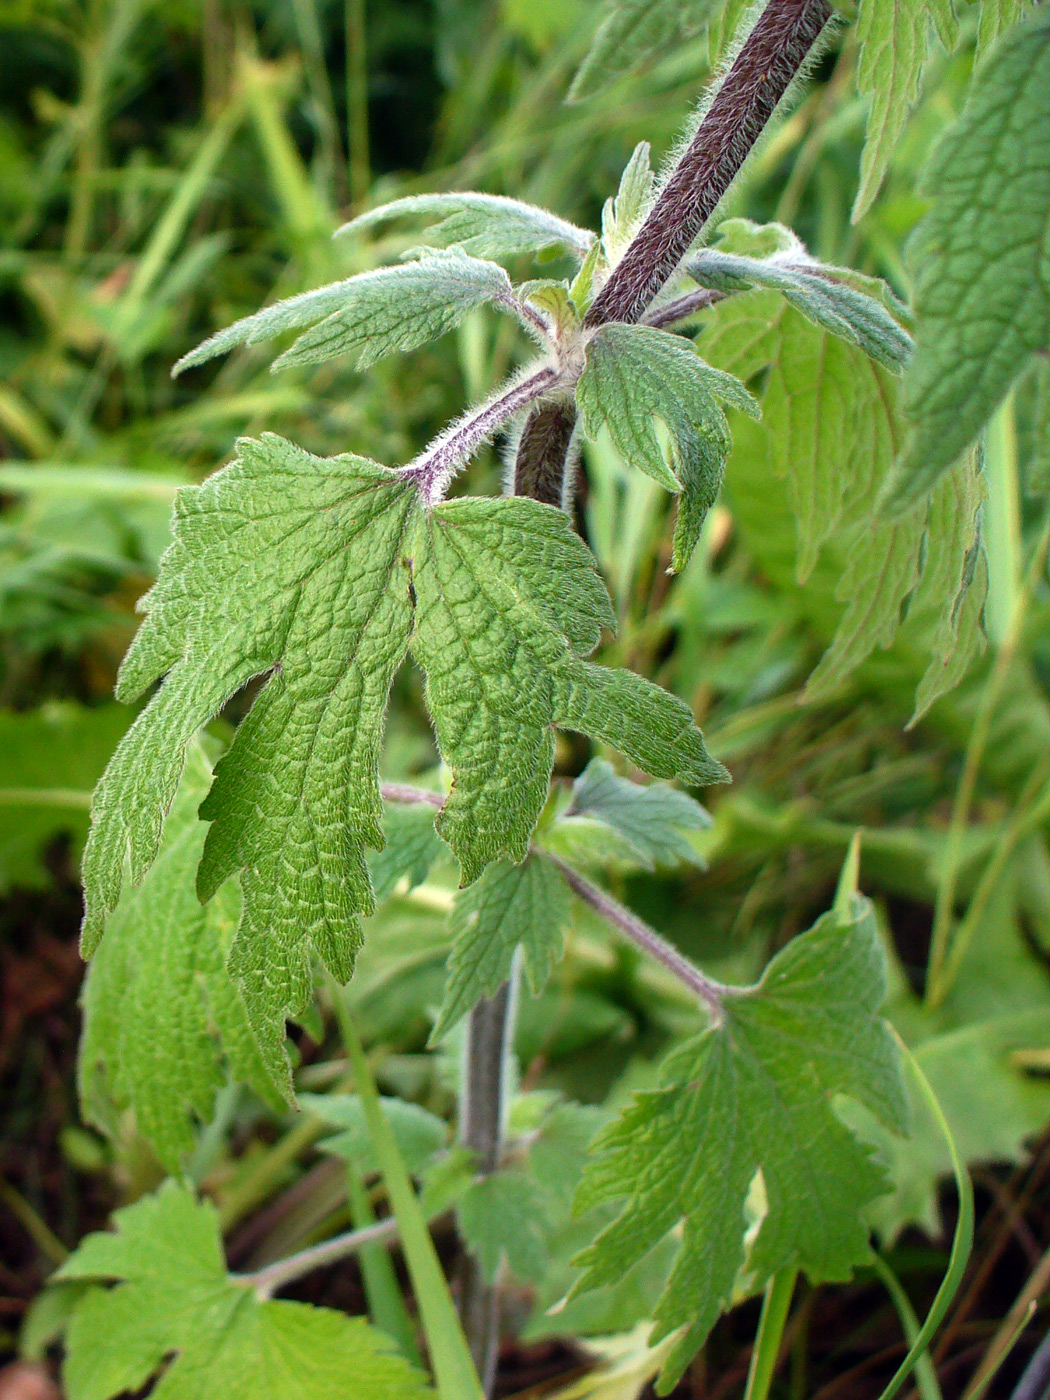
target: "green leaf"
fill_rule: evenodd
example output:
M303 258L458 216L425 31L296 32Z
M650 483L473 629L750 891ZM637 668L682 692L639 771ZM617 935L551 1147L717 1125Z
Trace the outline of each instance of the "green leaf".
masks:
M89 969L82 998L84 1025L79 1051L79 1088L84 1118L106 1131L116 1131L119 1108L132 1107L137 1127L168 1171L176 1172L195 1144L194 1120L208 1122L217 1092L226 1081L225 1059L236 1079L250 1084L275 1108L291 1096L291 1077L282 1037L258 1043L239 989L226 972L225 960L240 914L240 892L235 882L229 882L215 899L203 907L195 895L194 878L208 829L197 817L197 809L208 788L212 773L199 744L191 745L186 771L165 826L163 842L155 863L137 888L126 889L107 923L106 936Z
M893 480L893 497L900 505L922 497L973 441L1035 352L1050 350L1050 18L1040 10L1026 23L1010 31L975 76L965 108L937 146L921 185L934 203L916 231L910 254L916 270L916 353L905 377L905 404L913 426Z
M1040 356L1034 367L1033 388L1032 439L1026 477L1027 491L1035 496L1050 493L1050 360Z
M635 69L656 54L699 32L714 7L713 0L612 0L598 28L589 50L575 76L568 95L568 101L581 101L591 97L617 78Z
M115 704L89 709L68 703L49 703L35 710L18 713L0 710L0 894L15 884L29 888L49 886L52 880L41 859L47 844L60 835L72 836L72 857L78 859L87 832L90 794L113 750L131 720L127 712Z
M525 1171L508 1169L477 1178L459 1199L456 1206L456 1219L459 1232L489 1281L495 1281L503 1261L514 1276L525 1281L539 1282L543 1279L548 1261L543 1229L544 1193L538 1182Z
M602 627L612 626L611 604L592 557L563 511L522 498L463 498L436 506L422 520L416 544L413 580L417 604L413 654L427 674L426 697L442 753L455 778L436 827L460 860L464 884L473 882L487 865L505 855L515 862L525 859L532 830L547 799L554 752L553 724L607 741L652 774L702 785L724 780L726 771L711 759L684 703L631 672L606 670L580 659L596 646Z
M756 987L731 991L725 998L722 1021L672 1052L661 1069L658 1089L639 1094L615 1122L599 1134L576 1201L578 1211L625 1198L620 1214L576 1260L585 1269L579 1290L613 1282L681 1223L685 1234L670 1278L656 1310L653 1342L685 1326L663 1370L660 1389L670 1389L729 1302L739 1270L745 1266L748 1291L759 1291L782 1268L802 1268L813 1281L844 1279L870 1255L861 1212L888 1187L882 1169L832 1109L836 1094L856 1099L896 1130L907 1120L897 1045L879 1014L886 992L884 961L871 905L851 895L849 915L831 912L774 958ZM745 1240L748 1195L764 1202L752 1240Z
M379 1175L382 1168L369 1132L365 1111L359 1096L346 1094L301 1094L298 1098L303 1109L340 1131L321 1140L319 1147L325 1152L348 1159L362 1176ZM445 1121L414 1103L401 1099L383 1097L380 1102L407 1171L417 1174L446 1143L448 1132Z
M852 211L852 222L858 222L871 206L882 184L891 156L919 94L922 78L930 56L934 33L949 47L954 44L958 26L949 0L860 0L856 37L861 48L857 71L858 89L872 98L862 159L860 184Z
M86 904L83 947L89 956L100 940L105 913L117 903L127 859L132 882L140 879L157 854L164 816L176 792L187 742L251 677L268 676L217 773L201 814L212 822L198 876L198 891L207 899L234 872L240 872L245 911L230 956L230 969L240 978L257 1027L282 1040L284 1014L304 1006L311 988L309 939L336 975L349 978L363 915L374 908L363 847L383 845L377 766L388 687L407 650L411 620L409 577L401 556L417 493L403 477L352 455L321 460L272 435L240 442L238 459L198 488L185 488L176 499L176 536L144 605L148 615L121 667L118 695L131 700L162 674L165 681L125 737L95 792L92 830L83 861Z
M712 819L703 806L686 794L664 785L643 786L618 776L610 764L603 759L594 759L574 782L572 800L560 819L561 824L582 821L599 823L606 832L614 832L622 839L635 862L644 869L685 864L703 866L703 859L683 831L709 829Z
M586 344L584 369L575 390L585 431L593 439L606 426L621 457L671 491L683 493L675 534L672 568L677 572L685 565L698 537L705 517L718 492L730 443L728 424L717 398L757 417L758 405L737 379L706 364L682 338L651 327L611 324L601 327ZM668 464L654 425L657 418L665 424L670 436L673 467Z
M900 429L896 411L897 379L856 347L809 321L770 292L753 292L721 305L702 341L705 352L747 380L768 367L769 372L762 403L763 420L759 431L773 472L788 479L798 540L796 576L800 584L810 576L821 548L839 526L871 515L874 499L900 444Z
M85 852L84 952L93 953L126 877L137 883L155 858L191 738L250 679L265 677L200 810L209 829L197 878L199 896L208 900L232 874L240 874L244 913L229 958L261 1041L280 1044L285 1016L303 1008L311 990L310 942L335 976L347 981L361 937L360 917L375 908L364 851L384 844L377 770L389 684L410 647L427 672L427 702L454 785L437 821L469 883L501 855L521 861L548 793L556 723L610 743L651 773L702 785L728 776L709 756L687 705L642 678L585 663L613 611L593 558L562 511L526 499L460 499L423 511L413 477L354 456L318 459L275 436L240 443L238 460L176 499L176 536L144 605L147 617L121 668L118 694L129 700L162 676L163 683L123 740L95 792L93 829Z
M362 370L389 353L411 350L454 329L473 310L488 302L514 306L510 281L501 266L453 250L431 253L396 266L378 269L287 299L239 321L209 338L175 364L174 374L242 345L253 345L292 329L313 326L274 362L273 369L317 363L348 352L356 352L356 366Z
M515 199L475 192L408 195L362 214L337 229L337 237L401 218L421 218L427 222L424 239L425 246L442 249L455 245L465 253L481 258L504 258L527 252L537 253L549 249L565 250L582 259L595 239L592 231L579 228L547 210Z
M686 262L685 269L700 285L727 292L749 286L769 288L780 292L787 301L816 325L857 346L884 367L899 372L911 351L911 340L878 297L886 291L875 279L859 278L845 269L822 265L810 257L802 243L787 230L777 250L765 258L748 256L716 246L706 248ZM768 231L743 220L731 220L719 227L720 240L741 243L737 229L744 228L752 241ZM849 283L859 281L866 289Z
M491 995L508 977L516 948L521 944L528 981L534 994L539 994L562 950L564 929L570 919L571 903L569 889L560 873L547 860L531 855L518 866L504 859L490 866L478 881L457 895L450 918L452 942L443 1002L431 1038L435 1042L469 1012L481 997Z
M616 197L606 200L602 215L602 247L605 258L610 266L614 266L648 213L652 200L654 188L654 176L650 162L650 146L648 142L639 142L622 173Z
M376 899L380 901L391 895L402 880L406 880L409 891L426 880L432 865L447 851L435 829L435 809L426 803L411 804L391 803L386 806L383 819L384 846L380 851L369 854L367 861Z
M418 1400L432 1393L421 1376L398 1355L388 1339L362 1319L299 1303L263 1300L225 1270L217 1212L210 1204L197 1202L186 1188L169 1180L157 1193L115 1213L116 1232L89 1235L55 1277L117 1283L115 1288L93 1288L76 1304L66 1339L65 1388L71 1400L103 1400L140 1389L159 1371L161 1377L150 1393L159 1400L329 1400L343 1400L350 1384L356 1400Z

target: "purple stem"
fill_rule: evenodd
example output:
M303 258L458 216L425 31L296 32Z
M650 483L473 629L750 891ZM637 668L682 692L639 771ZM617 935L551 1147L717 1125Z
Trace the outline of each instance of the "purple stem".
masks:
M592 328L609 321L637 322L684 257L725 194L832 14L827 0L769 0L713 98L693 138L659 194L655 204L588 311L584 324Z
M404 475L417 478L424 503L431 506L441 499L457 467L515 414L553 387L560 373L551 365L545 365L537 371L516 380L500 393L454 422L418 457L401 469Z
M653 308L641 318L641 323L647 326L659 328L677 323L699 310L704 309L724 299L727 293L707 288L703 288Z

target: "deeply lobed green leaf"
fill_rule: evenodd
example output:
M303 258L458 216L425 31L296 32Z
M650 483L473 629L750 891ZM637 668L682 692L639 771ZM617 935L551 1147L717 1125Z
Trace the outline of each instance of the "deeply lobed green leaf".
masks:
M116 1288L92 1287L75 1306L66 1339L65 1388L71 1400L103 1400L140 1389L158 1372L161 1376L149 1393L161 1400L343 1400L350 1376L357 1400L421 1400L433 1394L421 1375L396 1353L391 1342L365 1320L299 1303L263 1300L225 1271L217 1213L210 1204L197 1202L187 1188L169 1181L156 1193L115 1214L116 1233L90 1234L58 1272L57 1279L116 1283Z
M262 1040L279 1045L285 1015L303 1007L311 986L310 943L339 978L348 979L360 938L360 917L375 907L364 848L383 848L378 764L388 687L410 648L426 673L426 700L454 783L437 821L469 884L500 857L522 861L548 792L557 724L607 741L654 774L703 785L728 776L709 756L687 705L636 675L597 667L584 660L614 617L593 557L561 511L529 500L465 498L424 509L413 477L352 456L321 460L270 434L240 443L238 460L176 500L176 536L144 605L147 616L120 672L119 694L131 700L157 679L163 682L116 752L95 794L93 830L85 852L85 952L93 952L126 877L138 882L155 858L190 740L248 680L265 677L200 810L209 828L196 883L204 900L239 873L244 912L228 958Z
M782 1268L802 1268L813 1281L842 1279L869 1257L868 1235L859 1213L889 1186L882 1169L834 1111L833 1098L841 1093L862 1103L887 1125L899 1130L906 1122L906 1103L895 1042L879 1014L886 992L884 962L872 908L855 895L848 916L831 912L774 958L756 987L731 991L724 999L722 1021L672 1052L660 1071L659 1088L641 1093L597 1139L575 1203L579 1212L612 1201L623 1201L619 1215L576 1260L584 1269L578 1290L612 1283L681 1224L681 1247L655 1315L654 1342L684 1326L660 1377L662 1391L671 1388L730 1299L739 1271L745 1269L748 1291L758 1291ZM761 1203L754 1237L746 1238L748 1201Z

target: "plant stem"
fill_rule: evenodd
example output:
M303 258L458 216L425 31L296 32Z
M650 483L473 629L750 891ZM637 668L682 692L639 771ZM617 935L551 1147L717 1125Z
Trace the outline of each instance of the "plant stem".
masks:
M421 494L426 504L432 505L441 500L457 467L483 443L489 439L514 415L552 388L558 380L558 371L549 364L523 377L518 377L491 399L470 411L452 424L418 457L401 469L404 475L418 477Z
M528 416L520 437L515 460L513 495L524 496L560 507L566 506L566 497L571 494L570 465L576 419L574 403L552 401L535 406Z
M468 1018L461 1083L459 1137L462 1144L476 1154L475 1170L480 1177L493 1174L500 1165L506 1116L509 1060L512 1051L517 972L490 997L480 1000ZM464 1251L457 1272L459 1316L486 1395L492 1393L498 1357L500 1298L498 1285L489 1282L474 1255Z
M238 1281L253 1288L260 1297L268 1297L294 1280L316 1269L339 1261L367 1246L386 1242L398 1237L398 1224L393 1216L367 1226L344 1233L264 1267L253 1273L236 1276Z
M585 325L592 327L611 321L636 322L669 279L717 207L832 15L826 0L769 0L712 100L692 140L662 188L656 202L587 313Z
M796 1269L788 1268L777 1273L766 1288L755 1344L752 1352L744 1400L765 1400L768 1395L780 1349L791 1300L794 1292L797 1275Z
M668 970L704 1003L715 1025L722 1022L724 998L732 994L732 989L708 977L671 944L631 911L559 858L545 851L543 856L558 869L575 894L589 905L620 933Z

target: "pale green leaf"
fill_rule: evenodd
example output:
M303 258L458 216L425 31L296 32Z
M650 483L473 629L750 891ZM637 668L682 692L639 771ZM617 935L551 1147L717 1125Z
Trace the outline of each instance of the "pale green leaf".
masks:
M411 624L409 577L401 555L417 494L409 483L384 467L352 456L321 460L270 434L260 441L242 440L237 461L176 499L176 540L164 557L158 582L144 600L147 616L120 670L119 695L130 700L163 674L164 682L123 740L95 793L92 828L83 863L86 899L84 946L89 955L97 946L106 912L117 903L125 870L138 881L156 856L165 814L175 794L188 741L250 678L268 676L217 771L202 814L211 822L197 884L206 899L233 873L240 872L245 909L229 962L244 987L256 1025L282 1040L284 1014L305 1005L311 986L310 939L336 975L347 979L360 938L359 916L374 908L363 847L383 845L377 768L387 691L406 650Z
M460 861L465 884L502 855L519 862L526 857L530 836L547 797L554 753L553 724L603 739L656 777L675 777L698 785L724 780L726 771L709 757L686 705L632 672L608 670L583 661L613 620L610 602L592 557L562 511L524 498L464 498L435 506L420 523L414 566L416 628L411 649L427 675L426 696L442 754L454 772L453 787L436 825Z
M209 1203L198 1203L186 1188L170 1181L156 1193L115 1214L116 1233L89 1235L55 1277L62 1279L89 1279L118 1286L93 1288L76 1304L66 1338L65 1390L71 1400L103 1400L140 1389L156 1374L161 1376L149 1393L158 1400L344 1400L351 1384L355 1400L422 1400L432 1393L421 1376L398 1355L389 1339L362 1319L294 1302L263 1300L225 1270L217 1212Z
M1040 495L1050 493L1050 359L1041 356L1034 367L1033 404L1030 451L1026 475L1026 487L1031 494Z
M339 282L287 299L239 321L212 336L175 364L175 374L241 345L254 345L292 329L313 326L274 362L274 369L316 363L344 353L356 352L356 366L362 370L387 354L413 349L454 329L471 311L488 302L514 306L509 279L501 266L454 250L428 254L412 261L363 273Z
M602 215L602 246L606 261L611 267L616 264L648 212L652 199L654 187L654 176L650 162L650 147L648 142L639 142L621 175L617 195L606 200Z
M291 1095L291 1077L283 1045L277 1039L258 1044L239 990L226 972L225 958L237 926L241 904L238 886L232 881L205 907L197 899L193 882L208 830L196 815L211 780L211 770L199 745L193 744L180 788L168 817L158 857L139 886L126 890L107 922L105 938L89 969L82 998L84 1028L79 1049L79 1088L84 1118L107 1131L115 1131L117 1111L128 1104L134 1111L137 1128L169 1171L176 1172L195 1143L194 1120L205 1124L212 1114L216 1093L226 1081L225 1059L235 1078L250 1084L275 1107Z
M913 426L894 478L894 499L902 504L925 496L936 480L972 443L1033 354L1050 349L1050 16L1040 10L1028 22L1011 30L976 74L964 110L940 141L923 178L923 190L934 202L916 231L911 255L916 271L916 351L905 377L905 403Z
M301 1107L339 1131L320 1140L320 1150L350 1160L361 1176L367 1177L381 1174L381 1165L369 1132L365 1112L359 1096L347 1094L300 1094L299 1100ZM414 1103L402 1099L382 1097L380 1103L406 1168L410 1173L417 1174L445 1145L449 1133L445 1121Z
M978 57L983 56L1002 34L1018 21L1033 0L981 0L976 43Z
M889 1186L875 1160L833 1110L835 1095L857 1099L886 1124L900 1130L907 1118L897 1047L879 1014L886 992L884 961L871 904L853 895L848 915L831 912L774 958L756 987L731 991L724 999L723 1020L673 1052L661 1069L658 1089L641 1093L598 1138L576 1202L580 1211L611 1201L623 1201L620 1214L579 1257L582 1289L613 1282L677 1227L683 1227L681 1247L655 1315L654 1342L685 1326L663 1370L661 1389L672 1387L729 1301L738 1272L745 1264L749 1289L756 1291L785 1267L803 1269L813 1281L844 1279L870 1255L862 1211ZM745 1206L759 1172L764 1209L749 1246Z
M890 370L901 370L911 350L911 340L878 297L850 283L853 274L843 269L823 265L810 258L802 244L797 244L766 258L745 256L714 246L703 250L687 261L685 271L703 286L727 292L749 286L775 289L810 321L864 350L867 355Z
M635 69L659 52L698 32L716 7L714 0L612 0L599 26L586 56L575 76L568 95L568 101L580 101L592 96L617 78Z
M508 977L516 948L521 945L526 972L534 995L540 993L554 963L561 955L564 931L570 917L571 901L568 886L552 864L535 855L516 865L504 859L490 866L478 881L457 895L450 918L452 942L443 1001L431 1038L437 1040L470 1011L481 997L491 995Z
M427 225L423 239L425 246L442 249L456 245L464 252L480 258L504 258L527 252L537 253L549 249L565 250L581 258L585 256L594 240L593 232L578 227L542 208L511 198L476 192L454 192L406 196L359 215L337 230L337 236L352 233L400 218L423 219Z
M677 571L684 567L699 535L706 514L717 495L730 442L728 426L718 398L757 417L758 405L737 379L706 364L684 339L651 327L610 324L599 329L586 345L584 369L575 390L585 431L593 439L605 426L621 458L673 492L682 492L671 566ZM669 464L656 431L656 419L667 425L673 466Z
M447 850L435 831L435 809L426 803L411 804L391 803L386 806L383 821L384 847L380 850L369 854L367 861L376 899L383 900L404 880L409 891L426 880L431 867Z
M861 48L857 71L858 89L872 98L861 162L861 178L852 213L854 223L870 209L884 178L891 156L919 94L923 74L928 63L935 33L945 45L954 43L957 25L950 0L860 0L856 35Z
M128 726L131 716L118 705L106 705L89 709L69 703L48 703L35 710L20 712L0 711L0 894L15 884L29 888L51 885L51 878L41 859L49 842L64 835L72 838L72 857L78 860L87 831L90 794L115 746Z
M664 785L643 786L617 775L611 765L602 759L594 759L574 782L572 800L558 822L569 826L581 820L598 824L605 834L614 833L621 838L634 862L646 869L683 864L703 866L703 860L684 832L692 830L703 830L711 826L711 817L701 805L686 794Z

